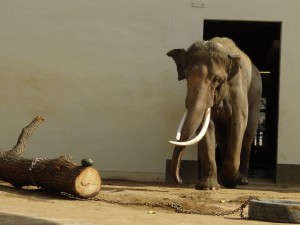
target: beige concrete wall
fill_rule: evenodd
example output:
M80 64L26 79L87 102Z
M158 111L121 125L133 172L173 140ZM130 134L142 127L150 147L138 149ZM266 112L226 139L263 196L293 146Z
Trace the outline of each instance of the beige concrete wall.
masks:
M92 158L104 177L164 181L165 160L171 156L172 147L166 142L175 137L175 132L180 118L184 110L185 83L177 81L175 64L165 54L170 48L187 47L195 40L202 39L204 19L250 20L265 21L283 21L282 41L279 140L278 162L285 164L300 164L300 157L297 153L299 123L295 121L299 105L297 89L299 48L297 24L300 18L297 11L300 4L292 0L259 0L251 1L231 0L225 1L215 0L205 1L206 8L191 7L191 0L155 0L151 1L131 0L126 1L94 0L85 1L79 0L29 0L25 1L9 0L1 0L0 15L0 71L1 75L0 86L0 148L9 150L15 143L22 127L28 124L34 116L41 114L47 119L38 129L31 139L25 153L25 157L47 157L51 158L70 153L78 163L83 158ZM185 159L196 159L195 147L186 150Z
M0 101L2 105L0 113L1 126L0 133L0 141L2 148L7 149L13 146L22 127L31 121L35 115L44 115L46 120L33 136L26 151L27 157L54 157L64 154L71 154L78 161L85 157L92 158L95 162L95 166L102 171L118 171L127 172L150 173L152 178L164 180L168 110L170 86L165 86L173 77L165 65L169 62L164 53L170 48L170 6L168 1L78 1L63 1L59 0L43 1L10 1L1 1L0 16L0 43L1 51L0 62L1 74Z

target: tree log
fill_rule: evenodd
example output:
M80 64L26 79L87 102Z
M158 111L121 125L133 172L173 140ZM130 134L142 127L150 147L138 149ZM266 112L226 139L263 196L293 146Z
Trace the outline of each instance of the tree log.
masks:
M41 116L37 116L27 127L23 128L22 132L15 147L9 151L0 151L0 179L11 184L15 187L20 188L24 186L37 186L51 191L60 192L65 192L81 198L88 198L96 196L100 192L101 186L101 180L99 172L94 168L90 166L88 168L75 163L70 156L64 156L54 159L37 158L35 159L27 159L22 157L25 147L28 142L29 137L37 126L44 120Z

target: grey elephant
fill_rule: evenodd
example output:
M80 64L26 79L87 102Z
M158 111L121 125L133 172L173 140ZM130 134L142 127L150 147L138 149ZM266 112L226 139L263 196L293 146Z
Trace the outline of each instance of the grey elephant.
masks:
M261 100L262 88L261 76L258 70L253 64L247 55L239 49L231 39L215 37L207 41L200 41L193 44L187 50L183 49L173 49L166 54L173 58L177 66L178 80L186 79L187 83L187 94L185 102L186 111L179 126L176 137L177 141L170 141L175 147L173 153L171 165L171 173L177 183L182 183L179 173L181 157L186 146L198 143L199 158L201 166L201 178L196 187L198 189L212 190L219 189L218 177L222 185L228 188L234 188L239 184L248 184L247 176L249 165L249 160L251 148L258 124ZM215 156L216 146L222 151L223 165L221 173L217 176L217 169Z

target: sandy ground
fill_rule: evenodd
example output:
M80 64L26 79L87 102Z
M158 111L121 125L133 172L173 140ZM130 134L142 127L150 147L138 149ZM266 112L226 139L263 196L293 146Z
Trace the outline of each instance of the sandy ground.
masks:
M163 207L154 208L147 206L132 206L113 204L100 201L85 201L73 200L66 197L33 187L29 187L25 189L17 189L6 183L0 182L0 196L1 200L0 209L0 225L15 224L20 224L24 225L29 224L45 225L58 224L95 225L99 224L104 225L126 224L135 225L142 224L169 225L174 224L178 225L185 224L193 225L210 224L226 225L245 224L253 225L264 224L279 224L275 223L241 219L238 213L231 215L219 217L213 216L180 214L169 208ZM101 193L96 197L104 200L134 203L180 203L184 208L197 210L204 213L215 212L224 212L237 208L251 196L255 196L264 199L276 199L295 200L300 201L300 188L278 188L274 185L270 183L261 183L258 181L250 180L251 184L246 186L240 186L236 189L222 189L218 191L198 191L193 188L193 185L188 185L178 186L174 184L148 183L144 183L120 181L103 181Z

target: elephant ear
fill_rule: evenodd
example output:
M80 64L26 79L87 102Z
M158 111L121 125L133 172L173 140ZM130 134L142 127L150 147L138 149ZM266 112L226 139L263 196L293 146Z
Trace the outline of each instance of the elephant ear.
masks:
M176 64L177 65L178 79L180 81L186 78L184 70L185 70L186 66L186 50L184 49L173 49L167 53L167 56L172 57Z
M241 59L240 55L228 55L228 58L230 62L228 72L228 80L232 79L236 74L238 74L239 71L242 66L241 63Z

